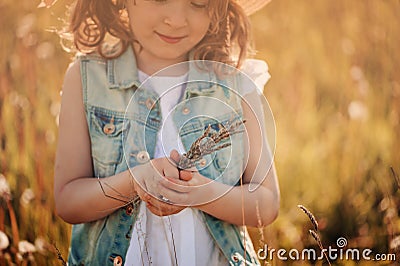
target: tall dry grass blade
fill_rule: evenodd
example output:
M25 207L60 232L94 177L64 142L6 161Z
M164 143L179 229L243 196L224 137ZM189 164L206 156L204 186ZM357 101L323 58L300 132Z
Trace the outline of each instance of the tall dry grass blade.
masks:
M323 247L321 239L318 232L318 223L315 217L312 213L312 212L308 210L305 206L301 205L297 205L309 218L312 224L313 224L314 230L309 230L309 232L311 235L316 241L318 245L318 246L323 254L329 265L331 265L331 263L325 251L326 249Z
M152 261L150 255L147 243L145 232L143 232L142 225L142 216L140 216L138 215L136 222L134 226L135 226L138 233L138 241L140 249L141 250L143 250L144 249L148 260L148 264L146 265L152 265ZM141 257L142 266L145 266L144 261L143 255L144 254L140 253ZM140 236L141 237L143 238L143 243L144 247L141 246Z
M318 244L318 246L321 242L320 238L317 232L313 230L310 229L309 232L311 236L315 239Z
M261 219L261 215L259 207L259 202L257 199L256 204L256 211L258 226L257 224L257 229L259 234L259 238L258 243L259 241L259 245L262 249L265 245L265 236L263 226ZM263 265L270 265L270 264L266 258Z
M107 197L121 202L125 204L122 206L132 203L138 203L139 200L140 202L140 198L138 197L134 197L133 199L124 195L123 195L113 187L107 183L106 182L102 182L99 177L97 177L98 181L98 182L103 193L106 197ZM110 195L106 192L102 183L116 193L120 198Z
M18 245L19 241L19 234L18 225L16 217L15 212L12 205L10 200L6 200L7 205L9 212L10 219L12 232L13 239L13 243L16 247Z
M257 199L256 204L256 212L258 224L258 229L260 236L259 243L261 248L265 243L265 238L263 229L263 225L261 219L261 215L259 207L259 202Z
M326 249L323 247L320 236L319 236L318 232L317 232L313 230L309 230L309 232L311 235L316 241L321 251L324 255L324 256L330 266L331 264L331 263L329 259L329 258L326 253Z
M4 210L1 206L0 209L0 231L3 231L4 233L4 227L5 229L4 222L5 217Z
M67 266L68 265L64 258L63 257L60 250L59 249L56 244L51 238L50 241L55 250L56 256L57 254L57 259L61 262L63 266Z
M245 214L244 197L244 191L243 180L243 176L240 177L241 196L241 208L242 222L243 226L242 227L244 239L244 244L243 242L244 248L244 252L243 257L246 263L246 239L245 235L246 236L245 218Z
M400 188L400 179L396 172L395 171L393 167L390 167L391 172L393 176L393 177L395 180L397 184L398 188Z
M315 217L306 207L302 205L298 205L298 206L309 218L314 227L314 230L318 232L319 226L317 221Z
M173 231L171 221L170 215L169 217L168 215L169 227L171 235L172 242L173 248L174 253L175 265L178 266L178 263L177 254L175 240Z

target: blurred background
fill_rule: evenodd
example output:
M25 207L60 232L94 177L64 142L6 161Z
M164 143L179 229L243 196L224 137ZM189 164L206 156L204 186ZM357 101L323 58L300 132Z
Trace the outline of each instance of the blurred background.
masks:
M313 226L307 216L296 206L302 204L312 212L319 224L319 234L323 247L337 247L337 238L344 237L347 241L346 248L371 249L374 254L395 254L400 262L400 233L398 177L400 173L400 51L400 23L399 18L400 0L360 0L312 1L276 0L251 17L254 28L254 39L258 53L255 57L268 61L272 78L264 90L275 117L277 136L275 160L280 182L282 198L279 218L267 228L250 229L256 248L293 249L312 248L319 250L316 240L308 233ZM68 252L70 227L55 215L53 197L53 169L57 135L57 122L60 105L60 93L64 73L73 55L62 50L58 37L52 29L61 27L65 11L65 2L59 1L51 8L36 8L40 1L23 1L0 0L0 225L0 265L63 265L57 257L57 250L66 259ZM266 265L323 265L327 261L280 261L276 258L261 261ZM379 262L335 260L330 262L336 265L396 265L389 261Z

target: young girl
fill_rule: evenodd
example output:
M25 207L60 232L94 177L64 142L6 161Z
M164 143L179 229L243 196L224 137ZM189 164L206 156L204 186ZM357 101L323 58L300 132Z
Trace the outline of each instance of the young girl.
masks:
M259 92L269 78L266 64L261 61L245 59L249 44L249 28L248 15L266 4L269 0L115 0L79 0L75 3L70 27L76 46L81 53L67 71L63 88L58 147L55 170L55 196L57 212L67 222L73 224L69 261L69 265L260 265L244 225L257 226L270 224L277 216L279 205L279 191L275 172L265 136L263 112ZM199 137L208 129L207 139L211 139L234 123L246 131L229 134L230 146L215 142L216 151L203 157L191 169L181 169L177 163ZM118 40L117 45L106 46L109 35ZM258 90L249 77L257 82ZM231 69L241 69L245 74ZM244 126L236 121L245 121Z

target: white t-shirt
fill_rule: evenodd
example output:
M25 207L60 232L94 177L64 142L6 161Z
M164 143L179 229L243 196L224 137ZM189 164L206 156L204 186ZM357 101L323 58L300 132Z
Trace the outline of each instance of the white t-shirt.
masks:
M217 247L204 222L202 216L197 209L187 208L176 214L168 216L160 217L152 214L142 202L132 234L130 245L127 252L125 265L131 266L135 265L194 265L198 266L209 265L228 265L228 261ZM178 132L172 120L171 112L182 96L187 78L187 74L175 77L156 76L146 81L146 88L154 90L160 97L160 106L163 120L161 129L158 134L154 158L167 157L173 149L177 149L180 153L184 152L182 143L178 137ZM253 80L261 95L264 86L270 77L267 64L263 61L257 60L246 60L241 70ZM254 86L245 83L241 85L243 95L250 93ZM139 79L141 83L149 77L139 70Z

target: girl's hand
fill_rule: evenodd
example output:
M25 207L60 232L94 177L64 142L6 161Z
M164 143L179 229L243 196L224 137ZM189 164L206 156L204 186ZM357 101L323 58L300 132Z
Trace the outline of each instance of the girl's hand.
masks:
M135 183L135 188L140 198L146 203L146 207L154 214L158 216L166 216L178 213L187 207L175 205L174 204L165 202L149 194L141 188L141 186Z
M160 190L162 180L169 179L179 180L180 176L179 170L177 168L175 162L179 160L179 153L175 150L170 153L170 158L165 157L151 160L145 164L139 165L131 169L131 172L133 176L135 189L141 199L146 203L149 210L155 215L162 216L174 214L179 212L186 207L180 205L174 205L174 202L169 200L166 196L162 194ZM192 175L188 176L182 175L182 178L190 179Z
M175 204L183 206L195 206L204 204L214 200L223 194L216 192L221 190L215 186L216 182L200 174L195 168L191 169L185 170L180 171L180 177L179 179L167 177L162 180L161 179L159 192L166 198Z

